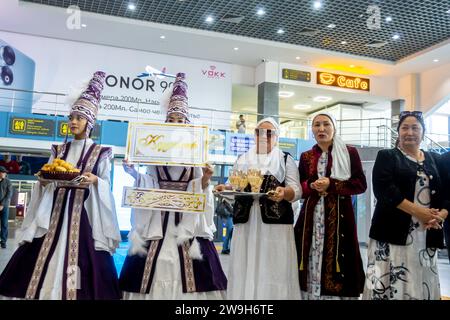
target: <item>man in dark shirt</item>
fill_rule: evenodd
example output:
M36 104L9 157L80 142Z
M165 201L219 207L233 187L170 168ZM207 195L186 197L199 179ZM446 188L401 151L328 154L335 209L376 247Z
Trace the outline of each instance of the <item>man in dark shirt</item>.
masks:
M1 222L0 235L0 242L1 248L6 248L6 243L8 236L8 224L9 208L10 200L12 196L12 185L10 181L7 177L7 172L6 167L0 166L0 218Z
M444 182L443 184L445 187L445 197L447 201L450 201L450 151L440 156L440 170L442 178ZM450 262L450 214L444 222L443 226L446 246L448 251L449 259Z

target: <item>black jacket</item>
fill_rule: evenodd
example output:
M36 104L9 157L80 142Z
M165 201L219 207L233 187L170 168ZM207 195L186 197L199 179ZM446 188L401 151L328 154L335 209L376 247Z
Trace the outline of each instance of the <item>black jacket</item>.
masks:
M439 157L439 161L438 163L440 171L441 178L443 182L443 186L444 200L447 204L447 206L450 204L450 152L446 152L448 153L443 154ZM446 220L450 220L450 214L449 214ZM447 209L450 212L447 207Z
M0 205L7 207L9 206L11 197L12 197L13 191L12 185L9 179L7 178L5 178L0 181Z
M373 190L377 201L369 234L370 238L380 241L398 245L405 245L409 231L410 224L412 216L396 208L404 199L414 202L414 199L418 165L404 156L400 150L396 148L392 149L379 151L374 165L372 178L373 180ZM444 186L438 168L438 155L434 153L424 152L425 156L425 160L423 166L425 173L430 177L431 202L430 207L440 209L445 208L449 211L450 207L449 202L444 197ZM432 248L443 248L443 234L442 230L431 229L427 231L426 242L427 247Z

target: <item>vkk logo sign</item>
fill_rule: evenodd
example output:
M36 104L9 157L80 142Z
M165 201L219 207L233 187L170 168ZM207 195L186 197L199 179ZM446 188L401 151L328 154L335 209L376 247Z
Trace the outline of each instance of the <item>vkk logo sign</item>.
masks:
M225 78L225 72L218 71L216 70L216 66L212 65L209 70L203 70L202 68L202 73L205 77L206 76L211 79L220 79Z

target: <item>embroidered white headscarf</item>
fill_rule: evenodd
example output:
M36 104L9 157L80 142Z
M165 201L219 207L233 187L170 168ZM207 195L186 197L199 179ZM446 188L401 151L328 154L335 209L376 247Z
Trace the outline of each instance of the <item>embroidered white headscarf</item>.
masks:
M273 117L268 117L259 121L256 126L257 130L261 124L267 122L273 125L275 129L276 138L275 143L272 149L269 153L257 153L257 147L256 143L257 139L255 135L255 145L250 148L246 153L239 157L235 165L235 169L245 171L249 169L259 169L263 175L268 174L273 175L281 184L285 179L286 167L284 159L284 154L278 146L278 142L280 131L279 125Z
M328 117L332 121L335 131L333 139L332 157L331 178L342 181L348 180L351 176L351 165L349 153L346 145L340 136L336 134L337 128L337 124L335 119L330 113L326 112L322 112L316 115L315 115L312 121L312 126L317 116L322 115Z

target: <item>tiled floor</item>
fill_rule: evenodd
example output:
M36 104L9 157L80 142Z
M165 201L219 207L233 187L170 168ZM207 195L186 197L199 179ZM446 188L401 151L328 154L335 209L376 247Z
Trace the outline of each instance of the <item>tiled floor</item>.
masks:
M446 255L446 252L442 252L440 255L438 268L440 277L441 287L441 293L443 297L450 297L450 266L449 261ZM14 252L16 245L15 240L11 238L6 249L0 249L0 271L2 271L8 262L10 258ZM114 260L118 273L119 274L126 256L128 248L128 242L122 242L119 248L114 256ZM224 255L220 254L220 260L221 260L224 271L227 275L229 264L229 255ZM361 247L361 252L364 260L366 260L366 249ZM220 253L221 249L221 243L217 243L216 247L219 253ZM13 236L14 232L11 232L12 236Z

